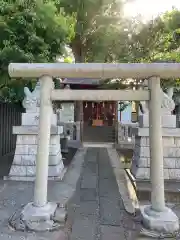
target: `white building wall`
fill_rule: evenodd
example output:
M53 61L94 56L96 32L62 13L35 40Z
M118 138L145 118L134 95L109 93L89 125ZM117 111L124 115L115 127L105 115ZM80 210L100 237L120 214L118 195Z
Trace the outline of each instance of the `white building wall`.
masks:
M124 124L127 124L133 122L131 120L132 110L132 106L130 105L126 107L125 110L120 113L120 111L118 111L118 121ZM121 113L121 118L120 116Z
M62 108L60 111L60 121L63 122L74 122L74 103L63 103L61 104Z

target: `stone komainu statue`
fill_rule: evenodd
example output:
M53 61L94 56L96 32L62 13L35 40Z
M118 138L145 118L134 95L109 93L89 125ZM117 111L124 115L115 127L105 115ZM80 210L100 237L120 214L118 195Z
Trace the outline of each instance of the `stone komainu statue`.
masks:
M40 104L40 82L38 81L33 91L31 92L28 87L26 87L24 88L24 92L25 96L23 101L22 104L23 106L26 110L26 112L39 112ZM55 112L56 106L56 104L54 103L52 103L52 108L53 112Z
M28 87L26 87L24 88L24 92L25 96L23 101L22 104L23 106L26 110L26 112L37 112L39 110L40 104L40 82L37 82L37 83L34 90L31 92Z
M169 88L171 89L168 89L167 93L163 92L162 88L161 91L161 99L158 99L161 101L161 105L162 113L165 114L172 114L173 109L174 111L175 105L173 98L172 100L173 94L173 88ZM149 109L148 102L145 101L140 103L140 110L142 113L143 114L147 114L149 113Z

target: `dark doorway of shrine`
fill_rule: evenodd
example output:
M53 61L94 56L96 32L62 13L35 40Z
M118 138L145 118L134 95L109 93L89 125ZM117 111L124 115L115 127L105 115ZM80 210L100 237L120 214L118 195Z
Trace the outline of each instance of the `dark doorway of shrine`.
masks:
M83 105L83 141L86 142L115 142L115 137L116 139L115 132L116 126L117 120L116 122L117 116L117 106L116 102L110 102L105 101L107 102L84 102Z

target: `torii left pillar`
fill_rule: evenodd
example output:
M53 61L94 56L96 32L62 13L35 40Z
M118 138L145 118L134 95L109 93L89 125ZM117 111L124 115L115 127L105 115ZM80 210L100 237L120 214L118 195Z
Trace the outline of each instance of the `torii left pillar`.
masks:
M38 142L38 146L36 164L36 175L34 193L34 198L33 202L28 203L23 209L19 217L25 229L36 231L40 231L53 230L60 226L65 219L66 213L64 209L59 210L57 204L58 203L48 202L47 199L48 173L49 155L50 134L51 126L51 117L53 112L52 108L51 97L51 92L53 88L53 82L51 77L47 76L44 76L40 78L41 85L40 102L40 114L39 125ZM11 225L14 219L15 223L17 220L12 218ZM14 227L17 229L19 227ZM59 213L59 217L57 216Z

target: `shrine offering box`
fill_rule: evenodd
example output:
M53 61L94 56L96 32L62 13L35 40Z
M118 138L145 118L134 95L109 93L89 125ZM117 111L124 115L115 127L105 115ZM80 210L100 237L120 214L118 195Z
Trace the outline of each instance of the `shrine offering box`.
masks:
M98 119L94 119L92 123L92 126L103 126L103 120Z

